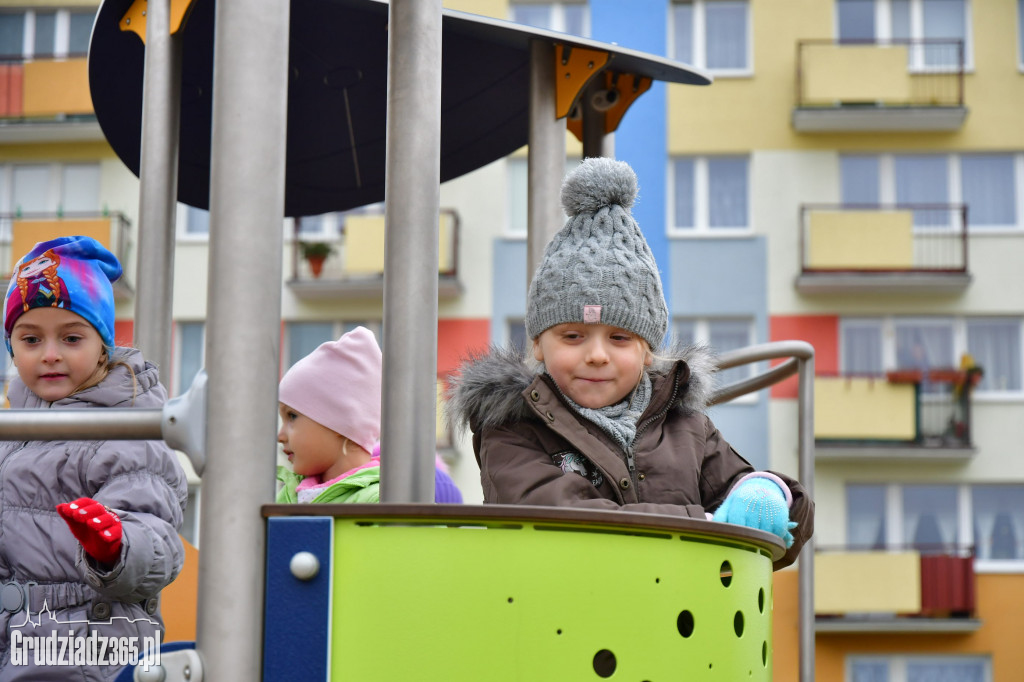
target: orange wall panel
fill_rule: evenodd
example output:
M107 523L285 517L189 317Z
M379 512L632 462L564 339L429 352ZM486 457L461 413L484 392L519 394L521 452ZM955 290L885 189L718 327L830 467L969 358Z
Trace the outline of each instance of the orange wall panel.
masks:
M799 340L809 342L815 348L815 374L835 374L838 370L838 317L833 315L808 315L804 316L772 316L770 322L770 341ZM795 376L772 386L771 393L773 399L788 398L796 399L798 392L797 376ZM783 361L773 361L773 365L779 364Z
M21 64L1 64L0 69L0 117L18 117L22 116L23 98L23 69Z
M114 330L115 344L122 347L133 347L133 342L134 324L133 320L115 320Z
M447 376L457 370L463 361L472 353L486 350L490 342L490 319L439 319L438 324L438 366L437 371L439 377Z
M62 113L71 115L94 113L89 86L86 58L58 61L36 61L26 63L24 67L24 100L23 107L25 116L51 116Z

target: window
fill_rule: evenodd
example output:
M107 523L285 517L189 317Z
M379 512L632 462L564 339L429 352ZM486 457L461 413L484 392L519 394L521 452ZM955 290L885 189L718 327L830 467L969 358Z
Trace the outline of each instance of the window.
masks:
M583 2L552 2L546 3L521 2L510 4L510 16L512 21L533 27L557 31L583 37L589 37L589 19L588 6Z
M179 322L176 323L178 338L175 366L177 370L174 385L174 395L181 395L189 389L195 376L204 365L205 349L205 322Z
M327 213L322 215L312 216L307 216L296 218L296 232L300 238L322 237L328 239L337 237L340 229L343 225L343 214L339 213Z
M932 655L910 656L864 656L856 655L847 658L848 672L847 678L853 682L992 682L991 662L987 657L975 656L936 656Z
M98 163L67 164L51 163L0 165L0 212L21 215L33 214L54 215L66 212L98 213L100 204L100 169Z
M678 157L672 161L673 234L677 236L689 234L749 229L749 161L747 157Z
M751 321L744 319L725 319L679 318L674 321L674 332L677 342L683 345L699 343L707 344L718 354L749 346L753 343L753 327ZM752 376L755 367L752 363L724 370L718 373L718 382L721 387Z
M854 550L913 547L923 552L955 552L973 546L978 569L1024 569L1024 484L911 485L858 483L846 485L846 522L847 546Z
M850 317L840 320L840 371L844 374L880 375L889 370L900 369L946 369L959 367L966 353L984 373L973 395L995 397L1003 394L1017 398L1024 389L1024 377L1022 341L1024 337L1024 317L950 317L922 318L896 317L883 319ZM922 385L923 390L937 392L941 387Z
M325 342L337 340L342 335L354 329L358 326L363 326L373 332L379 345L383 343L379 323L361 322L309 321L311 322L290 322L286 324L286 328L284 356L285 362L282 373L304 357L312 352L320 345Z
M971 230L1020 229L1018 190L1022 175L1017 169L1024 166L1024 155L1006 153L953 155L929 154L841 155L840 162L841 201L846 205L915 205L921 207L914 210L914 226L921 229L957 229L960 223L959 204L966 204L968 212L968 225Z
M717 75L741 74L746 76L751 70L751 46L749 4L747 0L694 0L673 2L671 18L672 56L679 61L712 71Z
M96 10L76 7L76 9L59 9L31 10L0 13L0 56L11 58L86 56Z
M528 346L525 328L525 321L521 319L509 319L507 325L508 341L513 348L522 349L525 353L528 349Z
M511 236L526 236L528 229L528 161L526 157L515 157L509 159L507 165L509 213L508 231ZM567 174L578 166L580 162L578 159L566 159L565 174Z
M965 67L971 62L968 0L837 0L837 21L836 34L840 40L851 41L912 42L909 57L911 69L958 68L963 60ZM960 51L963 44L963 58Z
M188 238L194 240L207 239L209 235L209 211L180 203L177 205L176 216L178 227L178 234L179 238Z

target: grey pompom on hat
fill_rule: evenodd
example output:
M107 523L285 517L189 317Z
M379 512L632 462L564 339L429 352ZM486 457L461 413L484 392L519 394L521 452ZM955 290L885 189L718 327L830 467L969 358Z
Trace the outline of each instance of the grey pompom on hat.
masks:
M653 350L660 348L667 332L668 314L657 264L639 226L629 212L638 190L636 175L627 163L606 158L587 158L566 177L561 187L561 203L569 219L547 246L529 288L525 326L528 338L533 339L549 328L564 323L599 323L626 329L645 339Z

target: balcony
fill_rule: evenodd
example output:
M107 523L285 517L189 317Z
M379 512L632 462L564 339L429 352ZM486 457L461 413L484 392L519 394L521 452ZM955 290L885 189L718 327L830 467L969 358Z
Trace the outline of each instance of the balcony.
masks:
M964 48L961 40L931 39L872 41L837 41L827 39L799 41L797 45L796 102L791 122L796 131L811 133L836 132L927 132L960 130L967 114L964 98Z
M888 548L820 550L815 555L815 627L817 633L971 633L981 628L981 620L976 617L976 580L974 572L974 554L972 549L937 543L916 543L906 548ZM925 515L920 522L935 521Z
M121 262L124 272L121 278L112 285L116 300L129 300L133 295L132 243L129 221L120 213L70 213L32 213L0 214L0 263L8 273L12 272L15 262L29 251L36 243L64 236L81 235L92 237L109 249Z
M291 274L287 283L292 292L300 299L317 300L381 299L383 295L384 253L384 216L382 212L366 213L353 212L345 215L337 238L326 241L314 241L308 236L295 232L291 244ZM459 223L458 214L452 209L442 209L440 213L439 238L438 299L450 299L461 295L462 287L458 279L457 257L458 251ZM323 259L314 257L316 251L327 252Z
M801 271L795 282L797 290L805 294L864 293L944 295L963 293L972 280L967 268L968 248L967 206L960 204L905 204L895 205L839 204L833 205L802 205L800 209L800 257Z
M971 392L981 375L981 369L973 368L968 370L946 369L892 371L883 376L819 376L815 378L815 445L817 458L834 460L935 461L969 460L975 453L971 438Z
M89 87L86 56L65 58L18 60L0 60L0 142L41 142L57 140L71 140L80 141L104 139L94 113Z

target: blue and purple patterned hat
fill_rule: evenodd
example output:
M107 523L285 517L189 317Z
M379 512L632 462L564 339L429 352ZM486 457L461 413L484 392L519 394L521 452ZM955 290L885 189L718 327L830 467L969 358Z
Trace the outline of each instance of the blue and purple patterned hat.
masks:
M22 314L32 308L45 307L58 307L74 312L86 320L97 330L109 352L114 348L114 299L112 285L122 274L122 267L116 257L95 239L84 236L69 236L38 243L15 265L4 302L4 318L5 340L8 351L12 352L10 338L15 323Z

